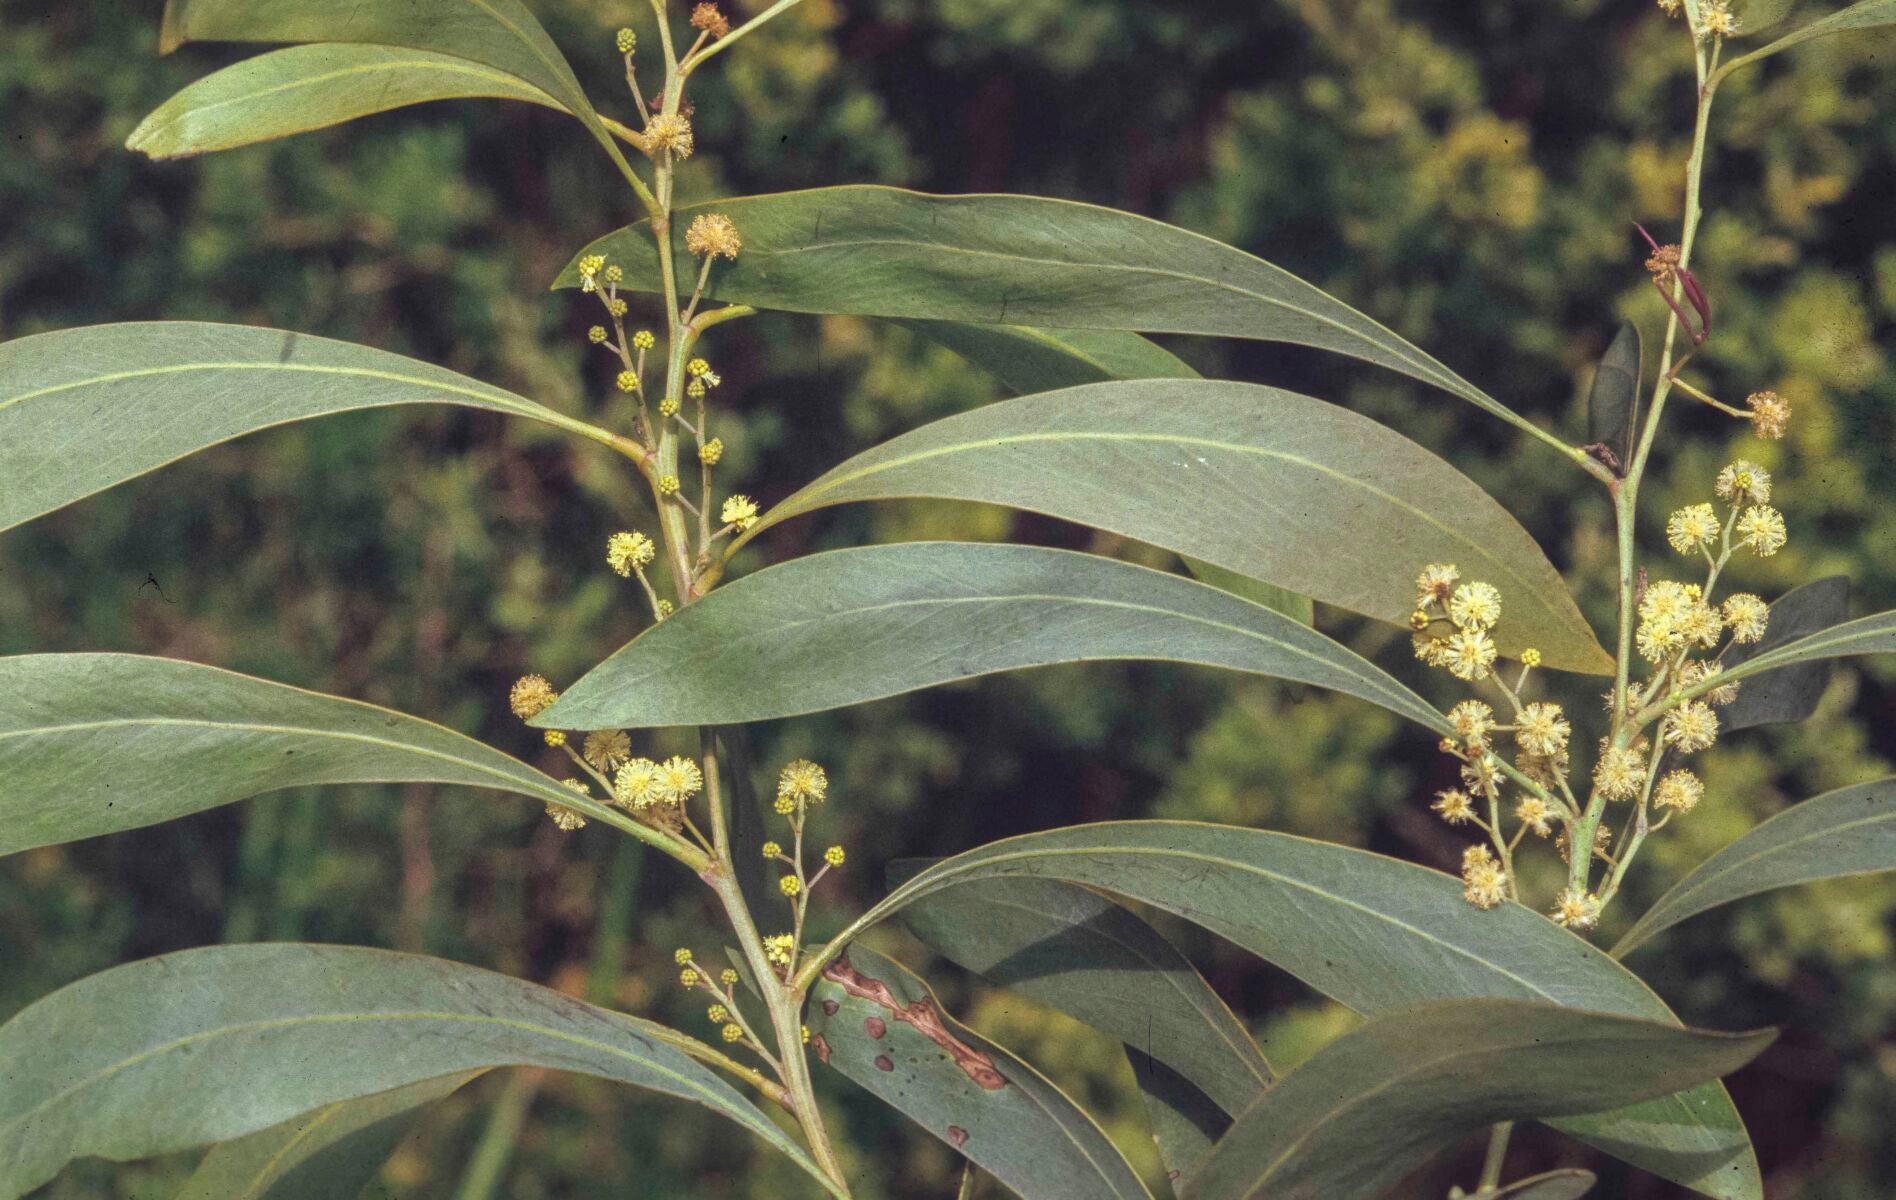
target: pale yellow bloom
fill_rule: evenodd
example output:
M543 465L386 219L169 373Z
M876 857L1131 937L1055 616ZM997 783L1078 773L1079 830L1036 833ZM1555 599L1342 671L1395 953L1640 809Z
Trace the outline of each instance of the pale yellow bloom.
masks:
M1667 539L1675 551L1682 554L1689 554L1702 549L1718 538L1721 532L1721 524L1711 504L1702 503L1685 507L1673 513L1667 523Z
M1546 802L1536 796L1527 796L1520 800L1515 809L1516 819L1537 836L1546 837L1551 833L1551 820L1554 814Z
M1587 929L1593 927L1598 921L1601 909L1601 903L1597 896L1569 888L1562 891L1557 897L1552 916L1556 923L1569 929Z
M1769 503L1771 496L1771 476L1767 471L1747 461L1740 460L1721 469L1716 478L1715 489L1718 496L1734 505L1761 505Z
M1517 721L1515 737L1518 744L1531 753L1544 756L1558 755L1566 749L1571 732L1571 725L1565 720L1562 706L1552 703L1533 703L1525 706Z
M1768 506L1759 505L1748 508L1738 519L1736 529L1742 541L1761 557L1773 556L1787 541L1786 527L1782 515L1775 509Z
M1451 825L1464 823L1473 819L1475 815L1471 800L1467 793L1459 789L1450 789L1439 792L1431 807L1446 822Z
M826 772L820 765L805 759L797 759L788 764L781 770L777 791L778 797L788 799L798 805L823 802L827 795L828 781Z
M694 148L694 137L692 127L688 119L677 114L661 114L652 118L647 130L648 139L653 151L668 150L676 159L689 158Z
M1459 630L1447 639L1443 652L1444 663L1453 675L1464 680L1476 681L1487 677L1497 653L1495 645L1485 632L1473 628Z
M1465 740L1478 740L1495 727L1494 712L1490 706L1478 700L1465 700L1455 705L1447 715L1458 736Z
M1746 402L1751 411L1750 418L1757 436L1767 439L1781 439L1786 432L1791 414L1790 404L1773 391L1759 391L1748 396Z
M629 760L619 768L614 778L613 800L620 807L633 811L643 810L658 802L657 779L658 765L650 759L641 757Z
M1418 577L1416 586L1418 595L1417 608L1425 608L1430 603L1446 604L1454 586L1461 576L1453 564L1430 564L1424 568Z
M740 530L747 530L757 523L758 517L758 510L756 505L748 496L737 494L729 497L724 501L720 513L720 519L725 523L731 525Z
M1680 769L1669 772L1659 780L1654 789L1653 801L1656 806L1688 812L1697 805L1704 795L1704 784L1692 771Z
M681 805L702 788L703 776L698 766L693 760L680 756L673 756L657 767L653 783L654 796L658 803Z
M630 746L629 736L622 730L599 730L590 732L583 743L582 756L588 764L603 772L610 770L629 758Z
M694 218L687 230L686 241L688 251L698 257L721 257L733 261L741 250L742 240L735 226L728 217L722 214L702 214Z
M1686 754L1709 748L1716 740L1719 727L1718 716L1709 704L1699 701L1689 701L1672 710L1665 718L1663 738L1666 743Z
M1465 629L1485 630L1492 627L1499 619L1501 608L1500 591L1487 583L1476 581L1461 585L1453 593L1448 604L1449 615L1456 625Z
M1484 845L1475 845L1465 852L1462 871L1465 899L1479 908L1490 909L1507 899L1507 874Z
M622 531L612 534L608 541L606 558L610 568L623 577L629 577L634 569L649 565L655 558L655 546L651 539L641 532L633 531Z
M1646 766L1643 746L1615 747L1608 744L1603 747L1594 769L1594 785L1608 801L1630 800L1640 793L1646 779Z
M1768 625L1769 607L1759 596L1748 593L1735 593L1726 599L1723 606L1723 616L1730 626L1733 640L1742 643L1754 643L1762 639Z
M559 696L544 677L537 674L530 674L517 680L510 690L509 699L510 708L515 715L523 720L531 719L551 707Z

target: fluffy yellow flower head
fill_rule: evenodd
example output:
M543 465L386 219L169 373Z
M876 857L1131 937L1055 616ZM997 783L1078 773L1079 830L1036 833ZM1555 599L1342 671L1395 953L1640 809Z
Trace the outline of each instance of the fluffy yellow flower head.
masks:
M1464 855L1462 871L1465 899L1479 908L1492 909L1507 898L1507 874L1485 845L1476 845L1468 848Z
M1485 630L1490 628L1500 619L1501 599L1498 589L1484 582L1474 581L1462 585L1455 589L1448 603L1448 611L1452 621L1458 626L1465 629Z
M819 764L805 759L798 759L787 764L780 773L777 792L779 799L788 799L798 806L823 802L827 796L828 781L826 772Z
M1431 603L1446 604L1460 575L1456 567L1451 564L1430 564L1423 569L1417 580L1417 608L1425 608Z
M1740 460L1721 469L1716 478L1715 489L1718 496L1734 505L1761 505L1769 503L1771 496L1771 477L1767 471L1747 461Z
M689 120L681 115L671 114L661 114L654 117L647 128L648 139L653 151L667 150L678 160L689 158L694 148L694 134Z
M1697 805L1704 795L1704 784L1692 771L1680 769L1669 772L1659 780L1654 789L1653 801L1656 806L1688 812Z
M1572 727L1564 717L1562 706L1554 703L1532 703L1524 707L1518 719L1515 737L1518 744L1533 755L1554 756L1567 750Z
M613 800L618 806L631 811L643 810L658 802L657 781L658 765L650 759L641 757L629 760L619 768L613 780Z
M623 577L629 577L634 569L649 565L655 558L655 546L651 539L641 532L633 531L622 531L613 534L608 540L606 559L610 568Z
M1458 736L1469 741L1480 739L1495 726L1494 713L1491 707L1479 700L1465 700L1455 705L1447 715Z
M1791 414L1790 405L1775 392L1767 390L1753 393L1747 397L1746 403L1751 411L1750 416L1756 435L1766 439L1781 439L1786 432Z
M1720 534L1721 526L1715 511L1709 503L1702 503L1685 507L1673 513L1667 523L1667 539L1675 551L1681 554L1690 554L1711 544Z
M528 720L549 709L558 698L558 694L544 677L537 674L529 674L518 679L510 690L509 701L511 711L522 720Z
M1691 753L1710 747L1716 740L1719 727L1719 717L1710 705L1701 701L1688 701L1671 711L1664 720L1663 741L1684 753Z
M622 730L599 730L590 732L583 743L582 756L588 764L603 772L610 770L629 758L630 745L629 736Z
M1736 530L1742 541L1761 557L1773 556L1785 543L1788 535L1782 515L1775 509L1761 504L1747 508L1737 521Z
M1742 643L1754 643L1761 640L1768 626L1769 607L1759 596L1748 593L1735 593L1726 599L1723 606L1723 616L1730 626L1733 640Z
M569 832L584 827L587 822L585 818L577 812L556 803L548 802L545 807L546 814L560 830ZM580 781L569 780L564 782L575 785ZM579 784L582 789L585 785Z
M693 760L680 756L673 756L657 767L653 783L655 798L659 803L681 805L702 788L703 776L698 766Z
M1545 837L1551 833L1551 820L1553 812L1546 802L1536 796L1527 796L1520 800L1515 809L1516 819L1525 827L1538 836Z
M1451 825L1464 823L1474 818L1475 814L1470 797L1460 789L1448 789L1438 793L1431 807L1446 822Z
M1710 36L1728 38L1736 35L1739 31L1738 20L1729 8L1729 0L1701 0L1699 38Z
M1497 652L1493 642L1484 631L1472 628L1459 630L1447 639L1442 651L1445 664L1452 674L1464 680L1476 681L1487 677Z
M725 523L733 526L740 530L748 530L758 521L758 510L756 504L747 496L738 494L728 497L723 503L720 513L720 519Z
M703 258L720 256L733 261L741 250L742 240L734 225L726 215L713 213L700 215L694 218L687 230L686 243L688 251L695 256Z
M1616 747L1604 744L1592 774L1595 786L1608 801L1630 800L1640 793L1646 777L1646 766L1643 746Z
M689 20L691 26L706 32L714 38L722 38L730 32L729 20L723 16L716 4L707 0L693 7Z
M1556 923L1569 929L1589 929L1598 922L1602 906L1597 896L1569 888L1562 891L1557 897L1552 916Z
M763 941L767 960L780 966L786 966L791 962L795 947L795 938L790 933L767 936Z

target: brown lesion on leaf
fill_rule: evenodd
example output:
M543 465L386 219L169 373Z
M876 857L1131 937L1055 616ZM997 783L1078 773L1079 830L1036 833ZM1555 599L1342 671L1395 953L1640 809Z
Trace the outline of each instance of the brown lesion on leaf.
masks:
M831 1049L827 1040L823 1034L815 1034L811 1040L811 1048L820 1062L826 1065L830 1062Z
M903 1005L885 983L864 975L855 969L844 953L823 970L823 976L851 996L866 1000L887 1009L895 1021L908 1024L941 1048L970 1079L985 1090L1000 1090L1007 1083L990 1058L965 1043L952 1033L930 999L925 998Z

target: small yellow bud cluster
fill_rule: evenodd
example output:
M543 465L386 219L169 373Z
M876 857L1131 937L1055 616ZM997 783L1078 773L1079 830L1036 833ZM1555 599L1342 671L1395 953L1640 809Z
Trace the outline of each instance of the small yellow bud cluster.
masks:
M735 1043L743 1039L744 1035L742 1028L734 1023L727 1023L721 1027L720 1035L725 1043Z
M582 292L589 293L599 290L599 273L606 263L603 255L588 255L582 257L577 264L577 270L580 276Z
M641 569L654 561L656 550L654 542L644 533L636 531L622 531L613 534L608 540L607 561L610 568L622 577L630 577L634 570Z
M544 731L544 741L547 746L557 748L565 745L567 741L566 732L559 730L553 729Z
M615 385L621 393L634 393L639 387L640 382L637 373L629 368L619 371L615 379Z
M593 344L603 344L607 339L607 331L603 326L593 325L588 329L587 336L589 341Z
M619 53L628 57L634 54L636 49L636 36L635 31L628 27L621 27L615 33L615 46Z
M699 447L699 459L705 465L716 465L720 460L724 451L724 444L720 438L714 437Z
M720 257L734 261L742 247L742 240L733 222L724 214L711 213L695 216L685 233L688 252L699 258Z
M779 857L783 853L781 844L774 841L766 841L761 848L761 855L768 860L773 860Z
M1475 813L1471 799L1467 793L1460 789L1448 789L1438 793L1431 807L1446 823L1453 825L1465 823L1475 818Z
M689 965L694 961L694 952L688 948L680 948L674 951L674 963L681 967Z
M727 988L737 983L739 979L739 974L734 968L726 967L719 972L719 981Z
M846 855L843 847L839 845L832 845L825 850L824 855L825 864L832 868L839 868L844 864Z
M651 350L655 345L655 335L649 330L639 330L633 336L631 340L633 347L638 350Z
M1488 631L1500 620L1501 598L1497 589L1484 582L1474 581L1457 585L1459 573L1452 564L1430 564L1418 575L1416 612L1412 615L1413 643L1417 657L1433 666L1443 667L1462 680L1475 681L1486 678L1498 653ZM1453 629L1437 633L1431 627L1444 619Z
M672 474L667 474L659 477L656 486L660 494L668 497L676 494L680 488L680 483L678 477Z
M794 898L802 892L802 882L796 875L783 875L779 881L779 890L786 897Z

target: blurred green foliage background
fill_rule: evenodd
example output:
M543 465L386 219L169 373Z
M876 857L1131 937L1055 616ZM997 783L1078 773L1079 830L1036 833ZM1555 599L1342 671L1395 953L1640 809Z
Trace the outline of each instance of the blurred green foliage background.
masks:
M680 201L844 182L1039 193L1125 207L1223 238L1300 274L1395 327L1520 410L1580 441L1590 367L1623 315L1655 339L1661 320L1629 222L1676 236L1692 101L1686 35L1645 0L1286 0L1212 6L1160 0L810 0L696 82L698 152L683 175ZM166 317L262 323L348 338L439 362L578 414L606 411L610 362L583 344L592 309L545 286L578 245L634 215L598 150L574 124L530 106L433 105L210 159L153 165L119 148L138 118L186 82L251 51L214 46L156 58L157 0L5 0L0 28L0 339L84 323ZM540 761L549 754L505 712L506 684L527 669L566 683L641 627L632 590L603 566L603 538L650 515L624 464L538 427L462 412L382 411L277 430L204 454L0 538L0 652L107 649L179 656L403 708ZM717 947L702 889L600 827L561 836L524 800L424 787L280 792L179 823L0 860L0 1018L85 973L179 947L256 938L343 941L424 951L515 972L708 1034L699 1005L669 981L673 946ZM760 729L762 768L802 754L828 763L836 786L815 836L848 844L851 865L818 910L831 923L879 895L881 864L1059 824L1150 815L1224 821L1336 839L1452 870L1462 842L1425 810L1453 765L1380 709L1299 689L1153 665L1096 665L1009 676ZM1698 266L1720 321L1694 376L1729 397L1773 386L1797 407L1790 437L1764 444L1709 410L1675 404L1647 494L1647 541L1661 558L1663 513L1709 494L1716 467L1741 453L1774 471L1793 538L1781 555L1739 563L1735 584L1771 596L1820 573L1852 576L1858 613L1896 607L1896 376L1883 349L1896 322L1896 71L1890 38L1824 40L1730 81L1718 100ZM1867 1198L1896 1190L1896 982L1890 881L1872 876L1763 897L1691 922L1631 962L1693 1024L1786 1027L1778 1046L1732 1082L1776 1197ZM727 480L770 502L854 449L1001 394L992 381L946 352L875 321L774 315L712 336ZM1207 373L1286 385L1372 414L1455 461L1521 516L1607 629L1612 534L1599 490L1463 403L1376 370L1288 347L1168 341ZM532 1104L500 1195L755 1198L806 1195L810 1185L706 1115L586 1080L553 1077L510 1098ZM1707 854L1790 801L1887 774L1896 755L1896 669L1862 659L1840 669L1814 720L1727 738L1703 763L1712 799L1650 845L1617 921ZM1073 1088L1147 1170L1157 1171L1116 1045L1068 1021L980 987L891 929L882 944L928 971L960 1014ZM822 546L919 537L1008 538L1162 560L1072 526L992 510L920 505L838 509L775 531L750 553L750 567ZM1284 1068L1352 1021L1286 976L1185 927L1169 925ZM865 1198L951 1196L951 1153L829 1077ZM496 1075L430 1111L371 1195L449 1196L506 1080ZM537 10L607 111L625 115L610 30L651 20L633 0L538 0ZM1511 1175L1567 1164L1602 1170L1602 1197L1682 1195L1538 1128L1518 1134ZM135 1166L78 1165L47 1191L58 1198L164 1196L189 1158ZM1320 609L1319 624L1414 681L1402 633ZM1416 1197L1473 1181L1473 1147L1411 1181ZM1586 711L1597 681L1554 675L1550 694ZM1767 26L1789 0L1737 0L1749 29Z

